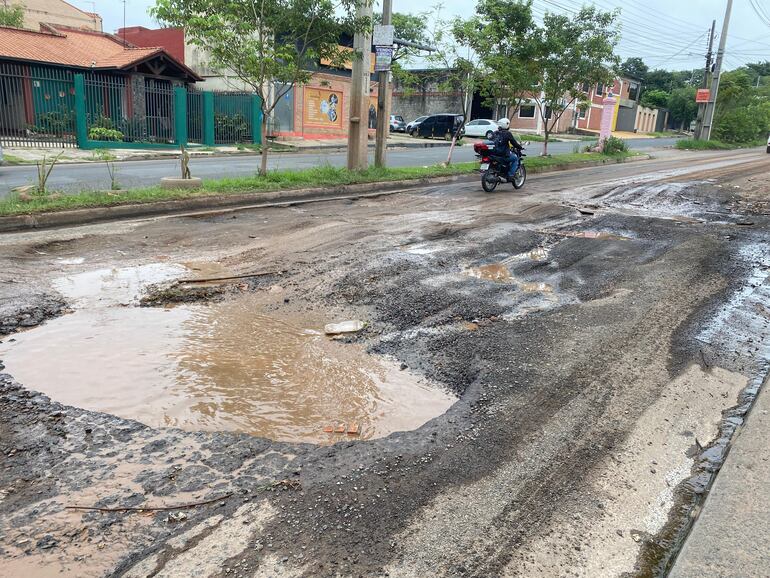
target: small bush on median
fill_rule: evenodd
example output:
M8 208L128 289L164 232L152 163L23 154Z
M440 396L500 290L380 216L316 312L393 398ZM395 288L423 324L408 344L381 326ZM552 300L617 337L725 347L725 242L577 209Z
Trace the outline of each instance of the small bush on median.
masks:
M628 152L628 147L627 143L623 140L616 137L610 136L605 142L603 150L604 154L611 155L615 155Z

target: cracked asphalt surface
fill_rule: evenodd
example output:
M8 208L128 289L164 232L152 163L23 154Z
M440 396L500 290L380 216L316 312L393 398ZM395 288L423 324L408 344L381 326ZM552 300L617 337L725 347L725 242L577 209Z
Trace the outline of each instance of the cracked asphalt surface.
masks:
M382 197L107 224L0 236L4 269L0 291L3 331L45 331L44 319L68 313L51 280L73 272L157 262L213 262L237 275L257 270L285 270L279 293L252 286L266 314L295 319L304 315L366 319L367 328L346 340L391 357L460 397L448 411L418 429L368 441L346 440L330 446L279 443L235 432L191 432L147 426L105 414L62 405L0 373L0 556L7 575L136 576L653 576L670 565L723 455L719 441L751 406L753 387L768 375L770 159L754 150L731 153L665 153L657 160L535 176L518 193L506 188L487 196L474 181L422 188ZM110 512L65 509L73 505L136 509ZM154 506L207 503L179 510L156 510ZM506 273L494 279L479 273L486 266Z

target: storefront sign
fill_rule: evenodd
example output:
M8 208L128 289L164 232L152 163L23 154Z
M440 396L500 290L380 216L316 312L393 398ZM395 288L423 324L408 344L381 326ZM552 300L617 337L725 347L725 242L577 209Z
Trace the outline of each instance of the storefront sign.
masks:
M343 129L343 96L341 91L337 91L319 88L304 87L304 125L320 128L326 128Z

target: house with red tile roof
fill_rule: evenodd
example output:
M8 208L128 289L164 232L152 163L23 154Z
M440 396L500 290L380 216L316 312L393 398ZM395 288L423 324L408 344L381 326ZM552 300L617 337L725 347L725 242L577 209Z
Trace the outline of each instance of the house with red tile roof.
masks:
M0 137L55 134L62 137L74 135L74 76L79 73L85 77L90 125L118 130L124 133L135 132L151 140L164 141L173 121L173 88L179 86L188 86L203 79L162 47L137 47L112 34L59 25L41 24L40 30L34 30L0 27Z

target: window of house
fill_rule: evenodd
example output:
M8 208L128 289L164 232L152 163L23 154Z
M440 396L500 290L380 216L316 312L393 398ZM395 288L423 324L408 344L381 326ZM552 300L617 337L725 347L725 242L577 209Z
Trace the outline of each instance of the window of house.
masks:
M552 112L550 107L547 106L545 109L545 114L544 118L547 119L551 119Z
M635 101L636 101L639 95L639 84L635 83L630 83L629 86L629 99Z
M590 90L590 86L588 82L584 82L581 86L581 90L582 92L587 94Z
M597 86L596 94L601 97L604 93L604 85L600 83Z
M519 118L535 118L535 104L522 104L519 109Z
M578 118L581 119L585 119L587 116L588 109L586 108L582 109L579 109L579 113Z

